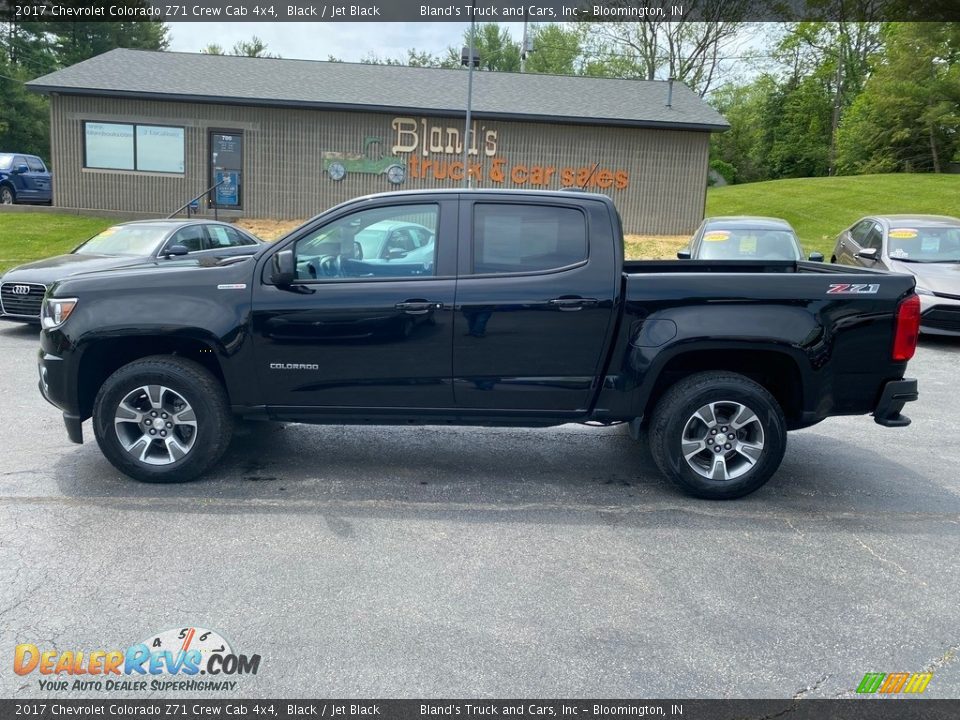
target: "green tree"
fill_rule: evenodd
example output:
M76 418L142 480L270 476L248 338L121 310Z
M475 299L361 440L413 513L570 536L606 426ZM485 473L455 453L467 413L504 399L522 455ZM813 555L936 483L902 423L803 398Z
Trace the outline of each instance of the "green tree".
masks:
M149 21L123 22L71 22L38 21L26 23L7 22L0 25L0 146L49 158L49 109L46 97L29 92L23 84L29 80L119 47L162 50L168 46L168 30L162 23Z
M248 41L239 41L232 46L231 54L237 56L272 58L279 58L279 55L267 52L267 44L261 39L255 35Z
M473 48L475 53L479 55L480 63L479 68L483 70L496 71L518 72L520 68L520 44L514 41L508 29L502 27L496 23L477 24L473 34ZM461 67L462 48L450 46L447 50L447 55L441 61L440 67ZM471 31L468 27L463 36L463 49L471 46Z
M779 91L778 81L769 74L765 74L748 83L741 84L730 82L726 83L711 94L710 102L730 123L730 128L727 132L711 134L711 162L725 169L724 176L728 182L751 182L771 179L769 152L773 137L767 126L766 117L772 99Z
M0 58L0 148L9 151L17 151L49 157L49 113L47 99L27 90L24 84L33 74L13 65L5 58Z
M558 24L534 25L530 35L533 50L527 54L525 65L526 72L566 75L578 74L582 59L582 33L578 28L568 29Z
M873 56L882 44L882 23L861 20L870 14L867 7L853 7L854 16L862 19L855 21L821 22L800 22L792 24L775 52L782 62L791 67L790 77L794 87L799 87L805 78L815 78L830 97L830 121L827 136L827 173L833 175L836 170L837 133L844 114L861 90L870 72Z
M261 39L255 35L249 40L236 42L232 47L228 54L219 43L210 43L201 49L201 54L218 55L223 55L227 54L235 56L279 58L281 56L267 52L267 44Z
M894 23L888 28L884 50L873 75L866 81L863 92L857 97L840 127L838 135L838 167L842 172L851 173L902 171L943 171L945 163L960 152L960 23Z
M813 177L827 175L830 170L830 142L832 109L831 96L826 87L813 75L796 80L791 79L768 97L763 120L766 131L763 143L768 170L772 177Z
M153 50L165 50L169 46L168 29L163 23L154 21L132 21L128 22L58 22L46 23L53 34L53 42L58 66L66 67L116 48L127 48Z
M725 56L738 47L745 24L735 19L707 22L696 22L685 19L674 22L648 20L637 22L607 22L589 23L584 34L585 74L647 80L674 78L684 83L703 98L720 79L725 69L724 64ZM724 17L735 18L745 12L739 0L734 0L724 5Z

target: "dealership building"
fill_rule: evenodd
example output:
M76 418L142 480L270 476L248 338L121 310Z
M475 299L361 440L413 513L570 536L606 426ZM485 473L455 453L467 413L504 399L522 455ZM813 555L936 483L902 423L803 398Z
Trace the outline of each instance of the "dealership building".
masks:
M167 215L213 185L218 186L199 205L200 214L212 214L214 201L221 216L283 219L306 218L354 196L391 190L462 186L465 171L473 187L551 189L585 184L592 190L607 193L617 202L628 233L679 234L692 231L703 217L710 133L727 129L725 119L681 83L492 72L474 72L471 133L466 133L467 71L117 49L29 82L30 89L49 95L51 104L51 164L54 171L54 204L61 207ZM464 168L463 143L469 154Z

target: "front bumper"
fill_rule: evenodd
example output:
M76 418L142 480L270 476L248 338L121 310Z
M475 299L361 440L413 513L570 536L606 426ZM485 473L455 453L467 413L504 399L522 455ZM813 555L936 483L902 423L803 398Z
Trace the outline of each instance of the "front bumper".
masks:
M69 438L73 443L83 444L82 419L76 411L75 404L70 402L70 398L76 395L68 385L69 374L66 370L64 359L41 348L38 355L39 389L42 395L49 403L62 410L64 422Z
M960 336L960 298L949 296L920 294L921 306L920 332L937 335Z
M875 422L886 427L907 427L911 422L910 418L902 414L901 411L906 402L916 401L918 397L918 384L916 379L910 378L906 378L895 381L889 381L885 384L879 400L873 413Z

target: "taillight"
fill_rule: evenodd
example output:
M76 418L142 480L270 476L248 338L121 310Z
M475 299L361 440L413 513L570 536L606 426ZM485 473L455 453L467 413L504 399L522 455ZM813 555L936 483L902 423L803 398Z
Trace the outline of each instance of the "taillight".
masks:
M920 324L921 306L920 299L916 294L912 294L899 303L895 323L895 328L892 358L895 361L908 361L913 357L917 344Z

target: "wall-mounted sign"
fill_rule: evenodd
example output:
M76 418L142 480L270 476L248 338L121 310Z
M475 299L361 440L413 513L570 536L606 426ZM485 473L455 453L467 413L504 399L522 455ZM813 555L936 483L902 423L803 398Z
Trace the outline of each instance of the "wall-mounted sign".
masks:
M499 153L500 130L472 122L465 169L463 160L464 132L462 126L449 125L423 118L395 117L391 122L392 135L391 156L383 155L382 138L369 136L363 140L359 152L323 151L323 169L332 180L339 181L353 173L385 175L392 184L401 184L407 179L435 181L445 180L462 181L466 172L476 183L485 185L544 188L577 186L587 189L626 189L629 185L629 173L626 169L605 167L594 163L581 165L565 165L515 162Z

